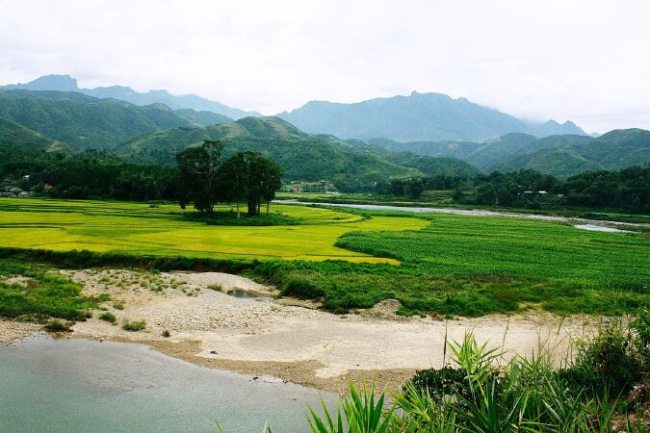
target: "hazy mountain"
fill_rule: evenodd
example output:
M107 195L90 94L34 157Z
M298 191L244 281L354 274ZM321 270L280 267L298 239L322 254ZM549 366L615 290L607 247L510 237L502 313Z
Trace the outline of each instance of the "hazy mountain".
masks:
M284 112L278 115L306 132L315 133L328 133L344 139L349 138L367 139L380 137L400 142L425 141L464 141L481 142L515 132L526 133L539 137L562 134L571 134L584 135L583 131L570 121L560 125L554 121L538 124L531 124L504 113L471 102L464 98L455 99L443 94L414 92L409 96L397 96L389 98L379 98L352 104L333 103L324 101L312 101L302 107L289 112Z
M650 162L650 131L638 129L629 129L612 131L595 139L583 137L578 139L574 136L556 137L554 146L523 155L508 157L492 165L491 169L501 171L514 171L522 168L533 169L559 177L565 177L577 174L584 171L601 170L615 170Z
M11 90L0 90L0 116L34 131L78 149L94 148L99 149L107 149L134 138L157 130L181 126L195 126L195 122L180 117L163 104L140 107L123 101L108 99L100 99L74 92Z
M129 102L136 105L143 106L158 103L164 104L173 109L192 109L198 111L208 111L235 119L250 116L259 116L258 112L249 112L227 106L218 102L212 101L193 94L178 96L173 95L165 90L153 90L146 93L140 93L128 87L120 86L100 87L92 89L80 89L76 79L68 75L47 75L25 84L20 84L4 86L5 89L19 89L39 91L47 90L58 91L77 92L100 98L111 98Z
M307 134L285 121L276 117L249 117L230 124L223 124L199 128L177 128L157 132L131 141L115 150L117 155L131 161L153 163L173 164L176 153L189 146L198 145L206 139L219 140L223 143L225 156L237 151L260 151L279 163L284 168L287 179L306 180L315 180L339 178L370 179L383 179L389 177L403 177L427 174L445 174L460 175L471 172L475 173L476 169L461 161L449 159L439 161L435 158L421 159L414 155L408 160L389 160L363 146L358 147L353 143L342 141L335 137Z

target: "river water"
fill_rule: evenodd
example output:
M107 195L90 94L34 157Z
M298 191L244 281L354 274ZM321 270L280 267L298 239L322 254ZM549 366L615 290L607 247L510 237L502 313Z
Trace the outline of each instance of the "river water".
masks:
M620 225L632 227L643 227L650 228L650 224L640 223L633 223L618 221L598 220L557 216L511 212L493 211L473 209L439 208L429 207L409 207L382 205L360 204L343 204L333 203L303 202L295 200L275 200L274 203L303 205L307 206L312 205L337 207L384 211L397 211L415 213L436 213L477 216L487 216L508 217L548 221L569 222L575 222L586 223L574 226L577 228L585 230L609 232L616 233L633 233L633 232L621 230L599 230L593 227L602 227L602 224L613 225Z
M80 340L57 340L45 335L40 335L0 347L0 432L48 432L52 433L97 432L218 432L215 420L223 427L225 433L261 433L267 421L275 433L303 433L309 431L305 415L309 405L318 406L321 393L315 390L279 381L270 383L248 376L201 367L160 354L142 345ZM325 401L333 403L333 394L324 394Z

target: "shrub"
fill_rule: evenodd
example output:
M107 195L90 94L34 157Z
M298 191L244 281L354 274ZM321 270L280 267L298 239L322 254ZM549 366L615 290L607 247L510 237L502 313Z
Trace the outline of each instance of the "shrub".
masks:
M139 321L135 321L131 322L131 321L126 320L123 322L122 329L123 329L130 332L135 332L143 330L146 328L146 321L143 320Z
M116 316L109 312L104 312L106 313L102 313L99 317L100 320L102 320L106 321L110 323L115 323L117 319L116 320Z
M50 332L72 332L71 326L75 323L73 322L64 322L57 319L52 319L45 325L45 329Z
M625 393L632 389L633 385L641 380L645 372L644 363L647 367L647 361L641 351L643 344L639 343L640 338L638 334L618 320L600 327L597 334L591 341L582 342L577 345L577 355L572 365L568 368L560 371L559 375L565 380L571 388L578 389L584 388L587 393L596 396L602 395L602 390L608 390L611 396L616 397Z

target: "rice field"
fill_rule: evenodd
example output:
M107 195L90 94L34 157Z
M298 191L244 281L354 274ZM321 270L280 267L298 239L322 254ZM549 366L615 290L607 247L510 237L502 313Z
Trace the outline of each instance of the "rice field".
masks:
M30 199L0 199L0 247L39 249L58 251L82 250L141 255L198 257L202 258L312 260L338 259L354 262L383 263L398 263L394 259L374 257L365 253L351 251L334 246L339 236L352 231L420 230L428 225L426 221L410 217L375 217L368 220L360 216L333 210L292 206L273 205L271 209L293 218L299 224L270 226L213 226L184 218L184 214L196 211L190 209L183 211L176 205L157 205L151 208L149 204L113 202ZM216 211L230 211L232 206L220 206Z

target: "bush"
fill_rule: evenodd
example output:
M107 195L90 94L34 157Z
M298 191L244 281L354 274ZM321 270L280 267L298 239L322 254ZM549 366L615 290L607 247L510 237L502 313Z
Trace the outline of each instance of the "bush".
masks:
M123 322L122 329L123 329L130 332L135 332L143 330L146 328L146 323L144 320L140 321L134 321L132 322L127 320Z
M116 321L117 320L115 315L109 312L104 312L106 313L102 313L99 317L100 320L102 320L106 321L110 323L115 323Z
M577 390L584 388L588 394L596 396L601 395L603 390L607 390L611 396L617 397L630 391L634 385L642 379L648 366L647 354L642 353L644 345L639 333L624 324L620 320L601 326L593 340L581 343L577 345L578 352L572 366L559 372L560 377L567 381L570 387Z
M57 319L52 319L45 325L45 329L50 332L72 332L71 326L75 323L73 322L64 322Z

